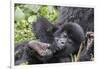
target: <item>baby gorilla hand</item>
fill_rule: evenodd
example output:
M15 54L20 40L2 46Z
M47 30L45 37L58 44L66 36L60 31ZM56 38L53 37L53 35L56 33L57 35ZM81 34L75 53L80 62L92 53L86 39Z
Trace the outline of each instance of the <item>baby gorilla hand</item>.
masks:
M29 42L29 47L30 47L36 51L40 56L47 56L52 55L52 51L47 48L51 45L50 44L37 41L32 40L32 41Z

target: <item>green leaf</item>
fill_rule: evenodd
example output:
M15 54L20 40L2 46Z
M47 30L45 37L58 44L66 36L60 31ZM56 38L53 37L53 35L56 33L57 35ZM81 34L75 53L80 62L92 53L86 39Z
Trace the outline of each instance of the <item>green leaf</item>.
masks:
M22 10L18 7L17 7L15 11L15 21L20 21L24 19L25 19L25 15Z
M33 15L28 18L28 22L31 23L34 21L35 22L37 18L36 15Z

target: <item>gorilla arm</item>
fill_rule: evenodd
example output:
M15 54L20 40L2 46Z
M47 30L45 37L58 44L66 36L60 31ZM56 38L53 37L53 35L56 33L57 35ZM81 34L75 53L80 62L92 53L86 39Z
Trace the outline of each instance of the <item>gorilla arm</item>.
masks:
M46 43L38 42L40 41L31 40L30 41L26 41L18 43L15 44L15 65L19 65L27 62L27 64L35 64L46 63L47 60L52 57L52 53L51 50L47 49L50 45Z

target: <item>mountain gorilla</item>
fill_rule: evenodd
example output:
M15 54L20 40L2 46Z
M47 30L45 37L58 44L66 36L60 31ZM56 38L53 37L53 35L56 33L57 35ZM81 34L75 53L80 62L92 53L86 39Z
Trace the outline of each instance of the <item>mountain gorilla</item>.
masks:
M21 63L22 62L27 60L28 62L28 64L37 64L50 63L67 62L72 62L71 55L76 54L77 54L79 49L81 45L82 44L84 43L86 36L85 36L87 32L92 31L93 33L94 29L93 27L94 15L93 8L86 8L72 7L74 8L68 7L60 7L59 10L60 10L60 14L55 24L54 25L49 22L46 18L42 17L43 16L38 17L37 21L32 24L32 32L35 33L36 38L40 41L36 42L35 42L31 40L29 41L18 44L14 44L16 45L15 49L15 53L19 53L17 51L20 50L19 52L22 54L20 55L15 55L15 63L16 65ZM91 47L87 49L87 45L86 45L83 50L83 51L80 56L78 61L87 61L91 60L90 56L91 50L94 54L93 50L94 48L91 49ZM91 39L91 37L88 38ZM92 46L93 48L93 45ZM23 47L20 47L21 46Z

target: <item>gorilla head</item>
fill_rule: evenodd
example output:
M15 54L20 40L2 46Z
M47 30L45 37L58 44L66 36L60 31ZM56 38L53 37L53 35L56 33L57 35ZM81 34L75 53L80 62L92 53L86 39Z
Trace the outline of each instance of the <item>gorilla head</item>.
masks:
M54 34L54 40L56 41L54 41L56 44L59 50L60 49L66 48L66 50L68 53L72 53L78 50L81 43L85 38L84 33L84 32L81 26L76 23L67 23L66 25L66 23L62 25Z

